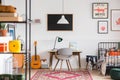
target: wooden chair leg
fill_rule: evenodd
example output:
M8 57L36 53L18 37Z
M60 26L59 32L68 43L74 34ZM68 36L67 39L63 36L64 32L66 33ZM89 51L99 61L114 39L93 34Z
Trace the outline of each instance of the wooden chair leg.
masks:
M68 61L66 60L67 65L68 69L69 70L70 70Z
M86 68L87 70L88 68L88 63L87 61Z
M72 69L69 59L68 61L69 65L71 69L72 71Z
M62 68L62 64L63 60L61 60L61 62L60 71Z
M55 70L59 62L59 58L54 68L54 70Z

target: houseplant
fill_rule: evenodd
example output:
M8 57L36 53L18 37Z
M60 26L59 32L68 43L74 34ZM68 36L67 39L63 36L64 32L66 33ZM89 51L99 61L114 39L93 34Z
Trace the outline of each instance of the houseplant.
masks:
M4 23L0 23L0 36L6 36L7 34L7 24Z

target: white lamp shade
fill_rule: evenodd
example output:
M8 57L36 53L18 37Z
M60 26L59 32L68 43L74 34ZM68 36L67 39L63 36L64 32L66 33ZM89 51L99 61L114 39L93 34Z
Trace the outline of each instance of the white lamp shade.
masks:
M59 20L58 20L57 24L69 24L69 23L63 14Z

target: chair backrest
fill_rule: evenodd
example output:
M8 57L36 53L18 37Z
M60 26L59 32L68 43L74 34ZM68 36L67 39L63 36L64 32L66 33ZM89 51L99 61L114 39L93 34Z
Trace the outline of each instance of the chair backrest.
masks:
M58 49L58 55L60 55L71 56L73 51L71 48L60 48L62 49Z

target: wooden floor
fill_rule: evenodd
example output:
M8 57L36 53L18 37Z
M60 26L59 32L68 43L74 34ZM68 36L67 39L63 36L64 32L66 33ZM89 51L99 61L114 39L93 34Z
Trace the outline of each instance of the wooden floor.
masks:
M105 76L101 75L99 71L95 70L94 70L90 71L90 72L93 79L94 80L113 80L109 77L111 76ZM33 75L37 70L36 71L35 69L31 71L31 75Z
M94 70L90 71L90 72L92 76L93 80L113 80L109 77L111 76L105 76L101 74L100 73L100 72L96 70Z

